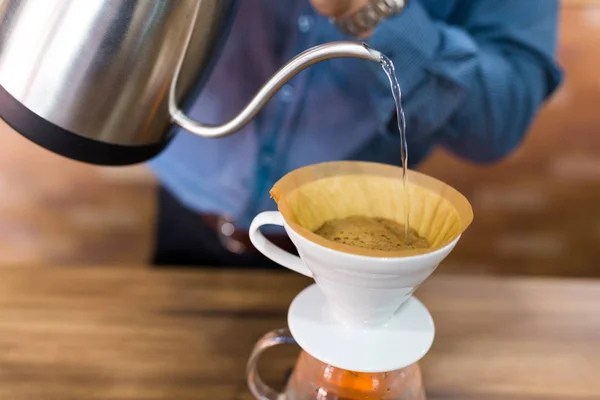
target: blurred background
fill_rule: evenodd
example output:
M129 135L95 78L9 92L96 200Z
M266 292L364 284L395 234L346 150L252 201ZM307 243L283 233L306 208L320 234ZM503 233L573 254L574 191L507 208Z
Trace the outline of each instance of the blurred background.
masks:
M439 271L449 273L509 274L579 276L600 276L600 110L600 75L596 72L600 58L595 44L600 36L600 0L562 0L559 59L566 73L564 84L542 111L521 148L508 159L491 167L474 166L460 161L439 150L421 166L421 170L454 186L466 195L474 206L475 220L459 245ZM86 165L67 160L31 144L0 121L0 265L29 264L139 264L148 262L152 241L155 201L155 181L145 167L107 168Z

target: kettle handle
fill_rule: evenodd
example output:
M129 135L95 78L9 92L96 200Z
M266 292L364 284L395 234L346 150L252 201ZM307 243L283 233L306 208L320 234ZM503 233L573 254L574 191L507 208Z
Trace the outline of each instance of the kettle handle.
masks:
M292 336L288 329L278 329L267 333L256 343L247 364L246 371L246 377L248 386L253 395L260 400L279 400L282 395L264 383L258 374L257 367L261 354L267 349L280 344L296 344L295 340Z
M190 132L203 137L212 138L224 137L239 130L249 123L278 90L297 74L309 66L322 61L335 58L359 58L381 63L382 59L382 54L361 42L351 41L337 41L316 46L308 49L293 58L276 72L259 90L249 103L231 120L221 125L205 125L189 117L178 107L176 97L176 89L178 78L190 41L192 31L190 31L185 49L179 61L176 72L171 83L168 96L168 106L170 115L174 123Z

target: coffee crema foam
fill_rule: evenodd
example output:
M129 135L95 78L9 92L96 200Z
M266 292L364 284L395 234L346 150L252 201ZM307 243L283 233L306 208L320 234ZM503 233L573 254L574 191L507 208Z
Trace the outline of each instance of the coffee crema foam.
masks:
M408 228L408 238L406 236L405 226L389 219L363 216L351 216L345 218L326 221L323 225L314 231L314 233L326 239L339 243L356 247L384 251L393 251L405 249L422 249L430 247L429 242L424 238L420 237L414 229Z

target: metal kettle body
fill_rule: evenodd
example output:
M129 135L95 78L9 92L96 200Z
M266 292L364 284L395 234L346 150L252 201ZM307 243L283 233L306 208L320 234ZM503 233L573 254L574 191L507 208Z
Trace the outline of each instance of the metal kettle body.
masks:
M221 137L237 131L249 121L279 88L299 71L316 62L333 57L356 57L379 61L379 53L355 42L338 42L311 49L293 59L270 79L244 109L231 121L219 126L206 126L187 117L178 106L190 89L206 75L226 37L229 24L233 22L237 0L0 0L0 117L24 136L54 152L82 161L98 164L121 165L144 161L159 153L169 142L169 125L175 123L196 134L206 137Z

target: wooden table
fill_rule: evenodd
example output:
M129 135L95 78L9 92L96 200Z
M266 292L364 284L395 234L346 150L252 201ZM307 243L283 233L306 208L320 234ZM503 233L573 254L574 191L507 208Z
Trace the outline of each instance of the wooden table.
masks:
M234 400L251 399L244 378L245 362L254 343L263 333L285 325L286 310L291 300L310 281L290 273L225 271L157 270L145 267L73 267L0 267L0 399L97 400L220 399ZM437 336L433 348L421 362L429 399L468 400L539 400L600 399L600 281L504 278L450 277L437 275L423 285L417 295L431 310L437 325ZM278 380L293 363L296 350L289 348L270 357L263 368L266 379Z

